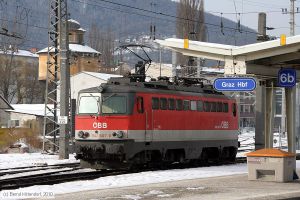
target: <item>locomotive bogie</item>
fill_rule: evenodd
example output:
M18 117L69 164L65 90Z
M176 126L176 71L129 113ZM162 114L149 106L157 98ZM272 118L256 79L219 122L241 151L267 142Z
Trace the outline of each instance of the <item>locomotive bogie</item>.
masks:
M127 169L135 165L167 163L179 162L202 161L206 162L213 161L222 161L220 160L234 161L237 149L235 140L230 140L226 141L222 140L210 141L194 141L188 142L184 141L172 142L154 142L150 143L140 142L135 142L131 140L114 143L112 141L100 142L79 142L76 148L77 154L77 158L81 160L82 166L98 169L120 168Z

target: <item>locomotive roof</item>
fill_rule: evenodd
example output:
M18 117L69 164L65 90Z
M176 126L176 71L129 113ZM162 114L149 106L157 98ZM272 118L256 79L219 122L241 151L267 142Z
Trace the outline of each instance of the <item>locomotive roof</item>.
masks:
M131 82L129 78L110 78L107 83L103 83L99 86L81 90L80 92L103 92L114 93L112 92L119 93L142 92L149 92L165 94L179 94L186 95L205 96L209 96L223 98L228 98L223 93L215 91L211 85L203 85L205 86L197 85L185 86L172 84L172 83L164 81L138 82Z

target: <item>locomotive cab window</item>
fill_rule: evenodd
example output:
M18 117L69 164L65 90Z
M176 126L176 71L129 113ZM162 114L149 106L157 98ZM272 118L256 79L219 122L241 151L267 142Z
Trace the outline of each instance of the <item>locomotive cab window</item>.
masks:
M160 98L160 109L163 110L167 110L168 106L167 108L167 99L165 98Z
M141 96L137 97L137 109L138 113L143 113L144 111L144 106L143 97L139 97Z
M159 99L155 97L153 97L152 100L152 109L154 110L158 110L159 108Z
M95 114L99 113L99 106L100 98L100 94L84 93L85 94L81 94L79 98L78 109L78 114Z
M111 96L103 97L102 102L102 113L105 114L122 114L126 113L126 107L127 103L126 98L127 97L123 96L109 95Z
M180 110L179 111L183 109L183 103L181 99L176 99L176 110Z

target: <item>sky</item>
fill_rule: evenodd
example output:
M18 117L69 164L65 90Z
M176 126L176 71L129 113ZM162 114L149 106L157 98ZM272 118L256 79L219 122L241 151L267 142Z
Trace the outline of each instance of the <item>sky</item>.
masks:
M241 13L240 16L241 22L242 24L251 28L257 30L258 18L258 12L266 12L267 16L267 27L273 27L277 29L275 29L267 32L268 35L276 36L278 37L282 34L290 35L290 23L289 25L290 18L290 14L282 14L281 8L287 8L289 13L290 7L290 0L269 0L265 1L261 0L205 0L205 11L217 15L221 16L220 12L223 13L223 17L236 21L238 17L235 13ZM295 5L295 11L299 6L299 13L295 15L296 24L295 31L295 35L300 34L300 0L296 0Z

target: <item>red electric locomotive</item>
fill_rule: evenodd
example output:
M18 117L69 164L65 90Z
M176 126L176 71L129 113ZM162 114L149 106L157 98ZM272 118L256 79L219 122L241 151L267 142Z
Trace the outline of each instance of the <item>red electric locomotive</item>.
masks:
M207 86L193 85L188 86L171 84L167 81L139 82L131 82L131 78L111 78L109 82L98 87L87 89L80 91L75 127L76 131L76 148L77 158L81 160L83 166L95 168L122 168L154 162L179 162L200 160L205 162L209 159L220 159L233 161L236 155L238 143L238 120L236 104L235 100L215 91Z

